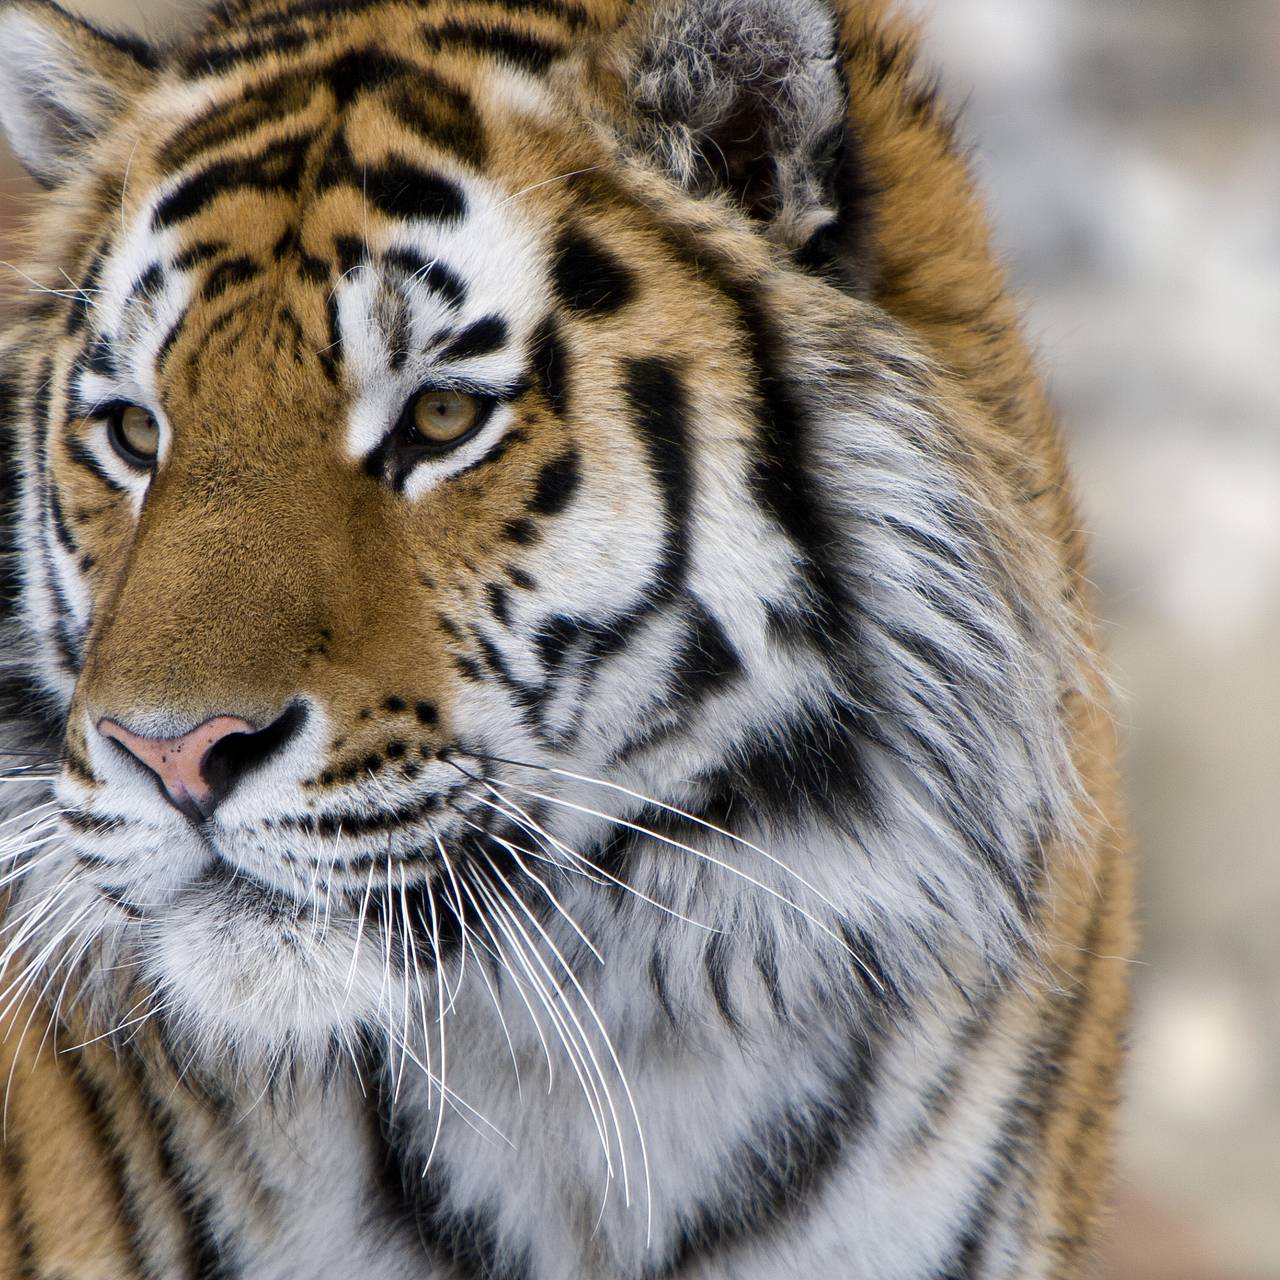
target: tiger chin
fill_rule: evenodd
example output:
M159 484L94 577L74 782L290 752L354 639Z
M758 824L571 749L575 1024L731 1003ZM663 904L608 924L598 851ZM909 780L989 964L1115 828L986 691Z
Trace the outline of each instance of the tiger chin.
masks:
M1105 1195L1125 999L1129 874L1082 544L1062 450L947 114L916 61L917 32L879 0L232 0L165 47L97 29L42 0L0 3L0 124L45 193L33 208L22 308L0 344L3 486L2 880L6 1119L0 1189L0 1275L81 1280L362 1276L372 1280L774 1280L987 1280L1087 1275Z

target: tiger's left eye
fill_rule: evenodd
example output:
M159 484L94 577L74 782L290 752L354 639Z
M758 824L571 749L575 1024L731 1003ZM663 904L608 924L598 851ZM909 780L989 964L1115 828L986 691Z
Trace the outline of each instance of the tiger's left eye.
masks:
M477 396L454 390L433 390L418 394L409 406L408 422L414 433L430 446L442 447L458 443L480 423L482 418L482 400Z

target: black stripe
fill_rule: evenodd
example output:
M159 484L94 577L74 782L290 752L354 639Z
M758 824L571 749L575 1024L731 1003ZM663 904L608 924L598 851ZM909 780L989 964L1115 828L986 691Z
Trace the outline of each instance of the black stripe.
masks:
M660 947L655 947L651 955L649 970L650 982L659 1005L673 1029L679 1025L671 999L669 985L667 981L665 961ZM628 896L620 888L618 897L622 898Z
M788 1022L790 1016L786 1003L778 963L776 939L770 928L762 931L757 943L754 956L755 966L763 982L776 1016L780 1022Z
M420 29L421 39L432 52L468 51L497 57L528 71L541 72L552 62L568 53L568 47L562 43L505 27L451 19L439 25L428 25Z
M188 1274L192 1280L241 1280L245 1274L235 1241L220 1239L213 1226L215 1212L212 1200L202 1189L200 1177L181 1152L174 1116L163 1098L143 1085L139 1079L139 1096L156 1140L156 1150L163 1177L180 1207L182 1222L186 1229L185 1249ZM175 1076L181 1080L184 1068L165 1036L159 1035L160 1047L170 1059ZM192 1095L184 1093L193 1105L198 1105ZM144 1064L141 1071L148 1072L151 1064ZM157 1033L163 1030L163 1024L156 1024Z
M163 338L157 350L154 363L157 373L162 372L165 364L183 330L187 317L187 311L185 308Z
M559 514L567 507L579 487L580 477L579 455L574 448L543 465L540 470L534 494L528 505L530 512L539 515L550 516Z
M46 501L50 519L57 541L68 554L74 557L79 554L80 548L68 524L56 483L51 474L47 478Z
M463 360L488 355L502 348L507 341L508 333L506 323L499 316L489 315L470 324L454 337L439 353L439 358L443 361Z
M742 1023L732 1002L729 974L732 962L733 936L727 932L712 933L705 946L703 954L703 965L716 1007L723 1021L736 1035L742 1031Z
M491 582L486 584L485 591L490 610L496 621L505 627L509 628L511 623L510 608L510 598L507 589L501 583Z
M342 53L323 67L315 70L307 69L300 74L322 77L332 94L339 109L345 109L361 94L381 90L402 79L412 79L419 74L418 67L374 45Z
M666 1259L648 1273L655 1280L666 1280L745 1241L764 1238L809 1210L868 1120L869 1100L877 1081L876 1054L860 1032L846 1041L845 1059L821 1092L797 1099L760 1118L721 1163L720 1172L708 1192L679 1214L679 1234Z
M67 316L66 329L67 334L74 334L85 326L94 307L93 292L97 288L106 259L106 246L97 249L89 261L77 289L80 296L73 303Z
M635 294L635 283L631 273L617 257L584 232L570 228L562 232L555 247L552 264L552 284L563 306L584 314L605 315L620 310Z
M562 22L576 32L589 25L595 25L594 21L583 6L570 0L491 0L491 6L512 13L536 13Z
M225 73L241 65L269 57L276 57L302 49L313 42L314 37L310 32L299 30L281 30L241 41L236 44L197 50L187 58L183 68L188 74Z
M753 820L777 824L783 830L798 829L818 815L847 818L851 812L873 823L881 820L877 796L862 755L870 742L879 745L883 737L872 710L855 701L835 696L824 709L800 708L770 724L768 734L734 745L720 767L705 777L706 795L699 816L733 828L735 813L750 814Z
M384 96L384 104L400 125L437 148L447 152L475 168L484 167L488 156L488 145L483 125L469 96L426 69L416 71L412 83L389 92Z
M366 247L364 241L356 236L339 234L334 237L334 252L340 274L345 275L366 262Z
M467 294L465 284L450 268L436 260L426 260L414 251L403 248L393 248L382 255L383 263L410 276L415 285L421 285L441 295L451 307L458 308L465 302Z
M27 1208L27 1194L25 1182L25 1161L19 1125L12 1124L6 1134L0 1154L10 1188L9 1205L9 1231L17 1245L17 1256L5 1259L13 1269L14 1280L41 1280L43 1269L37 1267L34 1232Z
M632 424L640 437L662 497L666 520L662 559L657 573L660 592L673 593L684 585L689 553L689 518L693 494L688 429L688 397L676 364L668 358L656 356L623 361L623 390Z
M304 169L307 150L313 139L309 136L282 139L270 144L254 155L215 162L188 178L158 205L153 215L153 226L159 230L193 217L218 198L241 187L267 193L291 195L296 192Z
M229 143L245 141L261 127L277 123L307 107L316 92L317 84L314 75L292 72L254 86L244 96L216 106L206 113L183 125L163 146L157 159L158 168L171 173L186 167L203 155Z
M455 479L491 465L500 459L515 445L527 441L527 433L522 429L517 428L507 432L496 440L483 455L454 474Z
M129 298L131 302L140 298L149 298L159 291L164 281L163 269L160 263L153 261L131 285L129 291Z
M568 360L555 319L548 315L534 332L530 355L530 363L536 384L554 413L562 417L568 406L569 380Z
M93 339L84 350L84 366L92 372L104 377L113 378L118 376L118 369L111 343L105 336L98 336Z
M382 1172L378 1187L390 1220L410 1219L433 1262L448 1269L459 1280L532 1280L534 1272L527 1247L504 1245L496 1211L486 1204L458 1208L448 1202L449 1180L439 1158L424 1169L423 1153L412 1143L412 1130L401 1122L395 1109L392 1067L370 1047L369 1076L378 1083L377 1136L382 1149L374 1164Z
M379 167L366 169L362 189L368 200L383 213L398 219L417 218L438 221L453 221L465 216L466 204L461 189L444 175L423 169L403 159L392 158Z
M326 346L317 353L327 380L336 385L339 381L339 361L342 355L342 339L339 314L335 290L326 295L325 307L326 311L326 326L328 338Z
M223 262L211 272L204 282L202 289L202 295L206 301L212 301L231 288L254 279L261 272L259 267L251 258L239 256Z
M18 376L13 375L0 378L0 621L7 619L16 600L20 579L15 543L18 487L18 443L15 427L21 401Z
M74 435L69 435L65 443L68 455L73 462L89 472L100 483L114 493L126 492L124 487L107 474L94 456L80 439Z
M693 600L691 615L668 679L671 700L686 709L695 705L733 680L743 672L741 658L720 623L699 600Z
M131 1177L127 1159L113 1124L114 1108L92 1075L84 1054L68 1054L63 1059L69 1062L89 1117L93 1138L100 1151L115 1192L116 1208L122 1230L128 1242L128 1252L132 1273L147 1280L166 1280L146 1259L146 1243L150 1235L144 1228L137 1189Z

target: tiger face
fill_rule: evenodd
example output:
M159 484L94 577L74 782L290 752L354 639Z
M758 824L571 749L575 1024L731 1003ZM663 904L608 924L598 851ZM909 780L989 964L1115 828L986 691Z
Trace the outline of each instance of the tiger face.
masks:
M1008 537L985 499L1005 482L949 439L960 404L887 317L860 302L853 154L831 16L804 4L743 14L711 5L638 7L625 21L560 5L491 4L465 16L393 5L316 11L301 33L251 5L169 56L114 42L55 13L13 7L3 21L15 85L2 110L32 170L58 189L47 255L71 283L33 311L24 334L23 622L60 736L58 851L23 890L50 893L105 957L93 974L119 974L202 1045L321 1051L391 1017L404 989L464 948L468 924L494 953L555 931L529 904L572 923L637 900L682 919L703 896L734 920L756 910L706 888L725 856L705 851L730 821L754 863L734 875L816 923L815 945L858 951L868 990L882 998L899 984L831 912L848 874L805 835L784 863L766 852L813 821L893 829L886 793L905 772L900 820L912 830L852 893L870 919L901 915L904 939L957 919L985 957L1013 954L1026 923L1025 834L1062 796L1052 626L1017 602L1039 552ZM944 838L970 842L974 867L948 889L902 850ZM762 69L756 37L775 26L780 66Z
M794 536L802 492L762 502L762 488L789 484L786 445L758 427L762 404L783 432L789 405L752 354L769 340L754 293L823 227L840 101L826 103L793 167L822 179L806 209L792 191L756 226L739 202L655 163L620 123L647 28L605 35L566 10L524 20L496 6L472 25L393 8L326 19L298 49L273 48L270 16L214 31L173 66L56 18L9 17L10 34L52 57L101 108L64 162L27 116L10 126L69 193L55 252L76 285L34 318L45 349L30 384L27 423L39 460L26 481L23 551L25 616L63 725L57 797L68 846L56 869L96 929L139 950L142 973L191 1024L246 1036L320 1038L376 1012L393 943L360 936L370 916L386 921L400 963L447 948L445 915L485 914L484 894L551 861L605 883L621 878L599 850L630 790L678 805L758 718L804 706L820 688L790 633L814 610L815 576ZM613 784L576 795L575 775Z

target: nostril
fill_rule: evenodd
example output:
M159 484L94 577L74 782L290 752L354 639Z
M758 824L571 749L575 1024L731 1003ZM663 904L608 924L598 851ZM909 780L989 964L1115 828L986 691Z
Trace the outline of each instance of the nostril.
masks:
M306 716L304 705L295 703L261 731L246 719L225 715L213 716L179 737L159 738L137 734L115 721L103 718L97 725L99 732L153 772L168 800L195 822L207 819L242 777L281 749L301 726Z
M248 729L223 736L209 749L202 763L201 774L219 801L225 797L240 779L284 748L301 727L307 715L302 703L293 703L271 724L260 730Z

